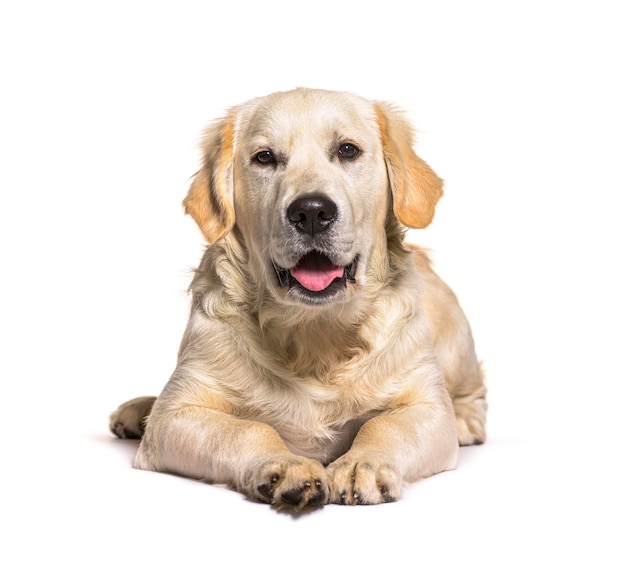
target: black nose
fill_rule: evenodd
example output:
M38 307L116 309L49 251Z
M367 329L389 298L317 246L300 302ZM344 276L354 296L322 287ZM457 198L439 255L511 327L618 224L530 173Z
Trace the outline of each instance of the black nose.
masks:
M335 203L325 196L318 194L312 194L294 200L289 206L287 210L287 216L290 222L299 229L312 236L326 229L337 217L337 208Z

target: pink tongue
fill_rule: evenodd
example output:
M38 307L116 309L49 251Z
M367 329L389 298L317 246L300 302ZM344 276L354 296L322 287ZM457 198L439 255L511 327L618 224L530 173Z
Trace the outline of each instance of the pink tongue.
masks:
M336 267L325 257L320 254L314 253L306 255L290 273L302 286L311 291L321 291L325 289L337 278L343 277L344 271L344 267Z

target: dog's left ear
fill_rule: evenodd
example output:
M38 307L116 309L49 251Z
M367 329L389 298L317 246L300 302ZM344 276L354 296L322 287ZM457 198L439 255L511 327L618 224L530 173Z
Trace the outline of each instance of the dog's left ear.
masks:
M207 241L211 244L216 242L227 234L235 224L235 215L233 199L233 179L232 175L233 159L233 126L234 116L231 115L215 123L206 130L202 144L203 154L203 163L201 168L195 176L183 204L186 213L190 214L197 224Z
M380 130L384 156L392 192L394 215L406 226L412 228L423 228L429 225L433 218L436 204L443 193L443 182L425 161L418 157L413 150L413 132L409 123L400 112L385 104L377 103L375 106Z

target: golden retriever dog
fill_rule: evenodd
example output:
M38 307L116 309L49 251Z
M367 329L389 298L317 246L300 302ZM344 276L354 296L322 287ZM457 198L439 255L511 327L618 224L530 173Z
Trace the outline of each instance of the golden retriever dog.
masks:
M255 99L233 109L207 129L203 142L203 163L192 182L184 204L209 244L191 284L191 311L174 372L158 398L142 397L123 404L111 415L110 429L121 438L141 438L134 466L229 485L252 499L293 511L327 504L376 504L400 498L405 484L456 467L458 447L485 441L486 391L470 328L453 292L434 274L425 251L403 244L407 228L424 228L431 222L444 183L413 150L413 132L404 115L387 103L369 101L348 93L300 88Z

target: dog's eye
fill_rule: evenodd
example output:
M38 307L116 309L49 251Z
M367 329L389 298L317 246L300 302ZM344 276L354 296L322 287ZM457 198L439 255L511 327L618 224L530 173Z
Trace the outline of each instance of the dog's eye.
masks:
M275 158L272 152L268 150L264 150L257 153L254 157L254 161L262 165L270 165L275 163Z
M349 143L344 143L339 147L338 153L340 158L346 160L354 160L359 156L360 152L359 148L353 144Z

